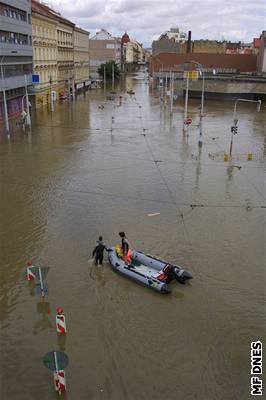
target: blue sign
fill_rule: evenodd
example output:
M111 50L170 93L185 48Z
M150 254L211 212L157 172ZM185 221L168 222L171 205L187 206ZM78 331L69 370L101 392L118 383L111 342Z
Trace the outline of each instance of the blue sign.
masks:
M39 75L37 74L33 74L32 77L32 83L39 83L40 82Z

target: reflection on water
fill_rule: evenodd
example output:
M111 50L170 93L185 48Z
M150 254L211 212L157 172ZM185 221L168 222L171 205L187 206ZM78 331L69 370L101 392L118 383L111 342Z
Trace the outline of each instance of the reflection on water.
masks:
M0 369L1 383L1 400L48 399L54 395L50 379L41 363L42 355L54 348L65 351L70 359L67 374L69 399L139 399L248 399L250 377L249 364L250 341L264 338L265 314L262 306L265 299L265 228L264 155L266 115L264 109L258 114L246 103L239 110L239 133L234 139L234 154L239 160L225 163L221 154L229 148L233 103L207 102L203 128L203 148L198 148L198 118L199 100L189 99L189 113L194 119L187 136L182 134L183 103L181 98L174 102L174 112L171 118L168 104L161 106L158 90L150 88L141 72L137 77L131 76L117 84L115 100L106 100L112 87L80 94L75 102L58 103L55 110L40 109L33 117L32 132L15 131L10 140L1 135L0 179L1 183L0 235L3 246L1 268L1 305L0 309L2 362ZM118 243L118 231L125 231L133 247L178 264L192 273L195 279L188 285L172 284L172 295L160 296L115 273L105 261L103 267L95 267L88 258L97 237L102 233L108 246ZM47 280L50 294L42 301L35 293L35 285L28 287L23 275L26 259L33 259L36 264L51 267ZM68 333L57 337L51 310L55 310L59 303L65 309ZM24 385L13 385L15 373ZM255 155L251 162L244 155L250 151ZM147 217L152 212L160 213L154 218ZM133 87L135 95L125 93Z
M37 311L40 315L41 313L41 319L37 319L39 320L34 324L33 329L33 334L35 334L36 335L39 331L44 330L53 326L51 321L50 318L50 303L47 302L43 300L41 300L41 301L37 303Z

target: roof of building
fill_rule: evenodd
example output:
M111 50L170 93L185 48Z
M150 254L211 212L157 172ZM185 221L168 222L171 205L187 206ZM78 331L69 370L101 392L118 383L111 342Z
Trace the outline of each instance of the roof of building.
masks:
M96 34L89 40L114 40L117 38L115 38L108 32L104 29L99 30L101 31L96 32Z
M77 26L75 26L74 30L88 35L90 34L90 32L84 29Z
M239 49L241 46L241 42L235 42L237 43L231 42L227 42L226 45L226 49L233 49L231 50L235 49Z
M124 44L130 42L130 40L129 35L125 32L122 37L121 39L121 43Z
M36 13L61 22L73 26L75 26L76 25L72 22L62 17L60 13L54 10L45 4L37 0L32 0L31 3L31 5L32 11Z

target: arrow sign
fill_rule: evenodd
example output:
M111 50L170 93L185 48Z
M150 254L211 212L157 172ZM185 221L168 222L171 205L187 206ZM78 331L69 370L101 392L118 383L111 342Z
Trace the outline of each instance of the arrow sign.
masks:
M63 352L59 351L49 351L43 358L43 363L45 367L53 371L63 370L67 367L69 360L68 356Z

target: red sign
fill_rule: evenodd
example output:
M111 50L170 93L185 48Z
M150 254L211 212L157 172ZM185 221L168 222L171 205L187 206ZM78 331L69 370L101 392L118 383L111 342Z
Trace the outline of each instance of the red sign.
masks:
M185 125L190 125L192 122L192 118L187 118L184 122Z

